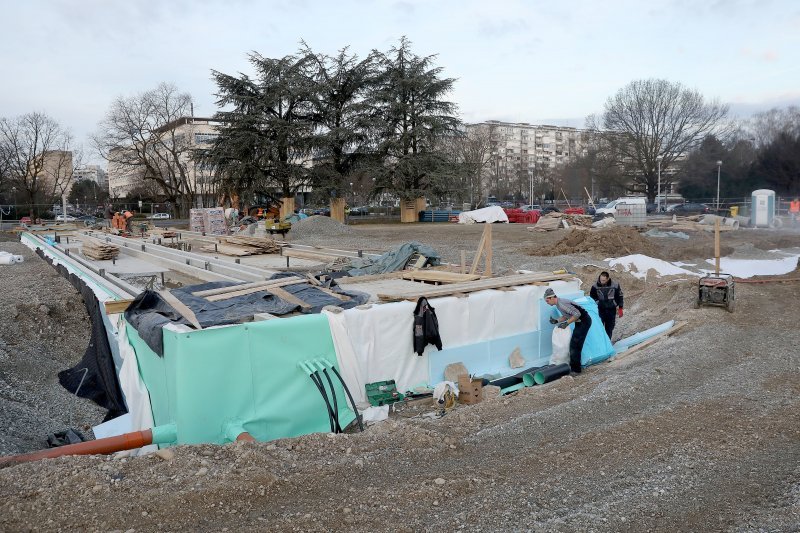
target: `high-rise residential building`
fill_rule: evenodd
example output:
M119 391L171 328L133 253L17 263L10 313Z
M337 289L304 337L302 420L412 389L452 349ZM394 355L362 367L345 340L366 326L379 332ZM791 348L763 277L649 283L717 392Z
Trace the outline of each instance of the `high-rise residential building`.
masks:
M585 149L585 144L582 140L582 131L576 128L547 125L538 125L526 123L516 123L491 120L468 125L466 130L479 129L489 133L491 158L486 170L487 190L495 188L499 190L512 191L516 188L510 185L504 187L502 183L517 183L517 190L530 194L529 188L533 187L533 177L544 170L553 169L582 154ZM521 186L527 182L529 187Z
M78 183L76 182L87 180L92 181L102 188L107 188L107 175L105 170L99 165L86 165L73 170L73 182Z
M208 148L218 135L219 122L211 118L183 117L161 127L152 134L159 140L153 144L156 150L164 150L168 148L178 154L178 162L186 174L188 182L198 197L211 191L213 174L210 169L194 160L193 156L197 150ZM134 189L141 186L151 187L153 182L146 184L144 178L144 168L131 147L121 147L110 151L108 167L108 183L110 195L114 198L125 198Z

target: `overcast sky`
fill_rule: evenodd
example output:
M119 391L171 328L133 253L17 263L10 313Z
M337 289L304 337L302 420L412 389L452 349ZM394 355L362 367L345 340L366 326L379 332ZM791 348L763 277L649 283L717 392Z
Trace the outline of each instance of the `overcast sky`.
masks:
M0 78L0 116L13 116L36 110L48 113L74 132L77 141L84 143L115 97L137 93L168 80L195 97L195 115L206 116L216 111L211 69L229 73L248 72L247 53L253 51L275 58L293 52L302 38L316 51L332 53L346 45L363 57L372 49L388 50L404 34L412 40L416 54L437 54L446 75L457 79L452 97L465 121L500 120L582 126L586 115L601 111L605 99L633 79L657 77L679 82L729 104L738 115L800 103L800 0L727 0L538 1L491 0L476 1L256 0L203 1L199 0L0 0L4 21L0 39L3 74Z

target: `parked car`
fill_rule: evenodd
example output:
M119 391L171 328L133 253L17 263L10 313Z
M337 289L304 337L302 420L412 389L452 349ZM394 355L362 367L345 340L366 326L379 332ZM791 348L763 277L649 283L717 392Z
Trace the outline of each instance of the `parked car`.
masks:
M91 215L84 215L76 217L78 221L83 221L87 226L92 225L97 222L96 221L96 217Z
M642 197L633 197L629 198L620 198L610 202L605 206L601 208L598 207L595 211L595 215L612 216L616 215L617 206L634 204L645 205L646 203L646 199Z
M540 214L545 215L552 212L560 212L560 210L556 207L552 205L550 205L543 207Z
M356 207L350 208L349 213L350 216L365 216L369 215L369 211L368 207L364 206L365 207Z
M149 219L169 219L171 216L167 213L155 213L147 217Z
M318 208L313 210L313 215L326 216L330 216L330 209L328 208Z
M698 203L686 203L677 205L670 211L674 214L679 215L687 215L704 214L709 212L709 208L706 204Z
M56 222L57 221L64 222L69 222L78 220L73 216L60 214L55 217Z
M541 211L542 207L540 205L536 204L530 204L526 205L522 205L520 209L525 212L537 210L537 211Z
M653 203L647 203L646 206L646 213L649 214L655 213L657 210L657 204Z
M30 216L25 216L20 218L20 223L23 224L30 225L32 224L32 220Z

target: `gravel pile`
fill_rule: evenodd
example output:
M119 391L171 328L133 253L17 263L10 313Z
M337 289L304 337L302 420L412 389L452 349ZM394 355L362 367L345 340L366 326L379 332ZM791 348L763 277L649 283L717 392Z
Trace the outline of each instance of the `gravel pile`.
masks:
M267 443L239 443L223 446L182 446L145 457L70 457L0 469L0 530L54 529L75 530L309 530L400 531L451 530L642 531L795 530L800 522L800 357L796 319L800 314L800 283L737 285L737 311L732 314L718 308L692 309L694 282L644 282L619 273L626 295L626 313L618 322L621 333L633 333L675 317L688 323L679 333L627 357L587 369L583 374L469 406L458 406L439 419L427 405L403 410L361 434L313 435ZM476 243L482 229L457 231L417 226L408 230L367 229L327 244L342 247L353 239L364 246L418 240L449 254ZM517 248L532 245L523 230L509 229L495 235L495 260L533 259ZM72 295L71 285L57 286L44 269L38 273L53 295ZM580 256L541 257L542 262L576 262ZM596 277L596 268L578 269L585 282ZM544 236L538 244L554 244L559 237Z
M0 249L24 256L25 262L16 265L0 267L0 391L0 454L20 453L45 448L47 435L73 426L90 435L90 427L102 421L106 411L91 402L71 395L58 384L57 373L72 366L80 360L87 346L90 330L90 323L80 296L69 282L63 278L48 264L19 242L1 242Z
M292 224L290 235L293 240L318 237L336 237L353 233L352 228L329 217L318 215L314 215Z

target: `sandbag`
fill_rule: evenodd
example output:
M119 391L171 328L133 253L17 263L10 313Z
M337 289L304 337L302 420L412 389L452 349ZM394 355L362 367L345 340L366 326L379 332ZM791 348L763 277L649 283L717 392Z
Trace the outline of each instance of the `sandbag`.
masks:
M550 359L550 364L552 365L569 364L569 347L572 334L571 328L561 328L555 327L552 333L552 353Z

